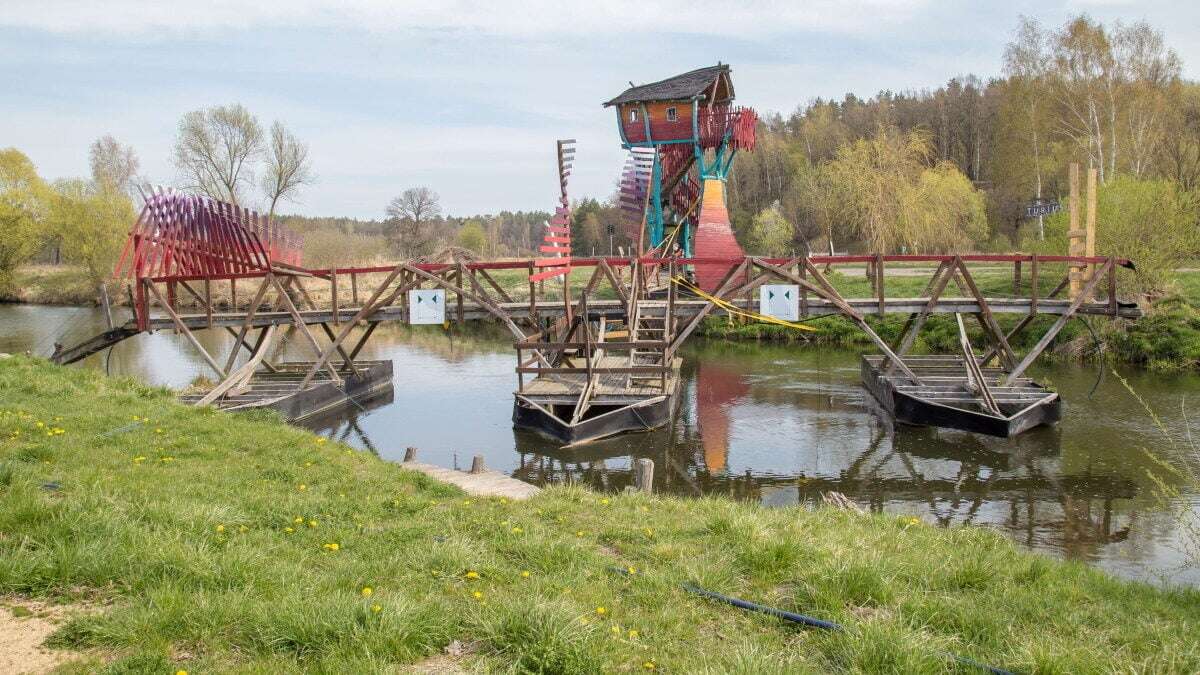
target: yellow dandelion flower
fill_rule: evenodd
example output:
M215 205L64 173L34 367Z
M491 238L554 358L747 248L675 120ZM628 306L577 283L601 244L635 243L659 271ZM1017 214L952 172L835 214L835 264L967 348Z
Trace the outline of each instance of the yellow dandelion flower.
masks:
M437 577L441 574L441 570L431 570L431 576L436 577Z
M643 663L643 669L648 670L655 670L656 666L655 661L649 660Z
M338 551L340 548L339 544L335 542L330 543L323 544L323 548L330 551Z
M218 524L215 529L217 533L221 533L225 531L225 527L223 524Z
M478 600L483 598L483 593L479 591L474 591L471 596Z
M620 634L621 630L619 626L617 625L612 625L610 631L614 634Z
M375 604L371 606L371 611L375 613L379 613L382 609L381 605L377 604Z
M241 525L239 528L239 532L243 533L247 532L249 528L245 525Z
M328 440L324 437L319 437L315 440L317 444L322 444L326 442Z
M368 597L373 594L373 590L371 586L362 587L361 594L364 597Z
M161 434L163 433L163 429L159 428L156 428L154 431L155 434Z
M308 527L313 528L317 527L318 525L317 521L313 520L309 520L308 523Z
M636 630L630 630L629 629L628 634L629 639L637 639L640 633Z
M606 608L602 606L600 606L595 609L596 614L602 616L606 614L607 612Z
M300 484L299 483L298 488L299 491L303 491L307 490L307 485L305 484Z
M637 569L635 567L631 566L626 569L627 573L631 575L635 575L637 573Z
M298 516L292 521L297 524L301 524L304 523L304 519L302 516Z
M610 504L610 499L606 498L604 498L600 500L600 504L602 505L606 505Z
M471 505L473 501L469 500L464 500L463 503L463 505Z
M146 457L144 456L138 456L133 458L133 462L136 463L140 463L144 461L145 461Z
M509 501L505 498L501 498L499 501L500 504L507 504L508 502Z
M289 526L290 527L285 527L284 530L287 533L294 533L294 529L293 528Z
M529 571L522 571L519 575L523 578L530 578L531 574Z
M42 428L45 427L45 423L41 421L37 421L35 426L38 428Z
M306 467L310 467L313 466L313 462L309 461L307 461L304 466Z
M480 577L479 573L475 571L468 571L465 575L466 578L471 579L479 579Z
M516 534L520 534L523 533L523 529L520 527L514 527L513 529L512 527L512 532Z
M584 536L584 532L585 531L579 530L575 532L575 536L577 537L581 537Z
M653 532L651 528L646 528L644 531L647 537L648 536L653 536Z
M176 671L175 675L188 675L187 671L182 669Z

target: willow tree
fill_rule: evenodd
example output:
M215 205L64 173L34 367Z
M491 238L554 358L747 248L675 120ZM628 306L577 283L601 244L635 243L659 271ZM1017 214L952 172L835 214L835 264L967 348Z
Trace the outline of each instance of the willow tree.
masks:
M93 285L101 283L111 274L131 226L136 216L131 198L114 184L76 179L58 181L53 188L55 193L50 211L50 230L60 239L64 258L83 267Z
M987 235L984 198L953 163L934 161L934 151L929 134L923 131L903 133L892 127L880 127L873 137L842 146L834 159L821 167L829 184L828 194L839 198L840 219L857 239L874 251L887 252L901 250L916 252L963 250Z
M45 225L50 203L50 190L37 173L34 166L27 156L14 148L0 149L0 293L7 293L12 289L14 270L37 252L44 241Z

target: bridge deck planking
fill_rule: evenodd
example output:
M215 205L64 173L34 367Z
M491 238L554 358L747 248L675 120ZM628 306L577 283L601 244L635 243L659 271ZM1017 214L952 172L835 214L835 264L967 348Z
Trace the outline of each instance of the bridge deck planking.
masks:
M979 303L974 298L950 297L938 299L930 313L936 314L975 313L980 311ZM995 298L985 299L992 314L1030 314L1032 302L1028 299ZM928 303L928 298L889 298L884 302L885 314L909 314L921 312ZM253 317L252 326L257 327L292 323L293 317L287 312L259 312ZM588 311L594 315L623 313L625 308L619 299L589 300ZM367 319L368 322L407 321L407 311L402 305L384 307ZM1072 301L1039 299L1035 312L1047 315L1063 315L1069 308ZM212 326L240 326L246 317L246 312L212 313ZM530 303L514 302L495 305L513 319L524 319L530 315ZM332 323L336 320L332 310L301 310L300 315L310 324ZM708 303L702 300L676 300L676 316L685 317L694 315ZM807 303L812 316L839 311L835 303L819 298L810 298ZM877 314L878 300L873 298L846 299L847 304L867 315ZM563 304L542 302L533 308L542 318L553 318L563 315ZM487 309L475 303L463 302L464 319L475 320L492 316ZM1076 313L1094 315L1111 315L1107 302L1084 303ZM189 328L203 328L209 326L209 314L181 314L180 317ZM1131 319L1141 318L1143 312L1135 306L1123 305L1118 309L1118 316ZM173 329L172 319L163 316L151 318L150 330ZM336 317L337 322L349 322L361 308L340 307ZM744 299L730 301L741 309L758 310L758 298ZM452 322L456 320L455 312L449 312L446 317Z

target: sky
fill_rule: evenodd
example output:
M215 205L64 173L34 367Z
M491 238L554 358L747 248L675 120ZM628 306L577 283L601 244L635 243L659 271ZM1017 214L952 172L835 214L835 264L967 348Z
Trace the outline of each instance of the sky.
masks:
M1185 77L1196 78L1200 64L1200 3L1171 0L852 0L659 2L655 0L482 2L379 0L190 0L0 0L0 147L15 147L27 154L48 180L88 174L88 144L106 133L135 148L147 181L170 186L179 179L170 159L180 117L190 110L241 102L266 126L277 119L308 144L316 181L282 211L307 215L381 218L389 200L410 186L428 186L441 195L444 213L458 215L551 208L557 195L554 140L578 139L571 196L610 195L623 162L614 113L601 104L627 88L721 61L731 65L738 104L786 114L810 99L932 88L967 72L984 78L1000 75L1003 50L1022 14L1055 28L1082 11L1102 21L1148 21L1183 58Z

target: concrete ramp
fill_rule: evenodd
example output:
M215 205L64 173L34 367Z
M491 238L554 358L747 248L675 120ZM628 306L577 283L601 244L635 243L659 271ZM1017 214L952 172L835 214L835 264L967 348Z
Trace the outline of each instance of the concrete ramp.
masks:
M725 183L717 179L704 179L703 184L703 195L694 244L694 254L696 258L740 258L745 255L732 231L725 199ZM703 290L711 292L715 290L732 265L721 263L700 263L695 266L696 282Z

